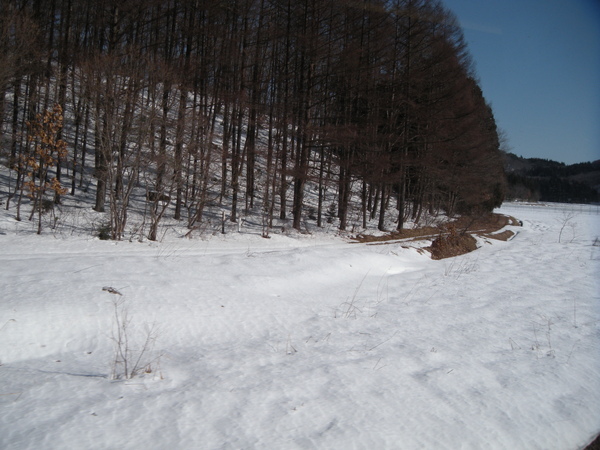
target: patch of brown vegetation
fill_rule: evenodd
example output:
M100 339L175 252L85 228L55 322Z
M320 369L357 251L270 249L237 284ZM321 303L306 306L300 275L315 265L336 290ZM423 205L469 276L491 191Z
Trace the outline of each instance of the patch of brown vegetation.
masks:
M496 214L491 214L488 220L484 220L479 223L479 228L475 226L471 228L471 232L485 238L506 241L510 239L514 234L514 232L507 230L500 232L498 231L509 225L514 226L520 226L521 224L517 219L511 216L508 216Z
M500 231L508 225L519 226L520 222L513 217L499 214L490 214L476 217L468 216L461 217L439 227L425 227L409 230L395 231L382 236L359 235L353 239L357 242L364 243L383 244L387 242L403 239L410 240L418 240L435 238L431 247L426 248L432 253L432 259L440 259L460 255L477 249L476 241L473 235L477 235L486 238L506 241L515 234L510 230Z
M509 230L505 230L505 231L499 233L491 234L481 234L482 237L494 239L496 240L507 241L512 237L515 233Z
M460 255L473 251L477 249L477 241L473 236L467 233L459 233L453 223L448 225L445 233L441 234L435 239L434 239L430 248L432 259L437 260Z
M399 231L393 231L388 234L379 236L367 235L359 235L352 239L360 243L366 243L383 242L393 240L416 238L421 238L425 236L430 236L435 235L439 232L439 228L435 227L423 227L415 229L406 229Z
M489 234L497 231L508 225L519 225L518 220L511 216L492 213L490 214L472 217L473 216L464 216L459 218L452 222L455 225L457 229L463 232L468 232L480 234Z

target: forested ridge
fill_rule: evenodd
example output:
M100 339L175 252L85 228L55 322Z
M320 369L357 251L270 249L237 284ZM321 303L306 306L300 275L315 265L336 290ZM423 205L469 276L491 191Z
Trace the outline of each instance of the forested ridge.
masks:
M19 221L24 207L30 219L50 207L69 195L77 197L94 191L94 210L108 215L111 238L122 238L134 196L145 193L148 238L154 240L162 217L169 214L191 230L200 225L207 214L222 214L232 221L249 212L261 217L266 230L285 218L296 229L307 219L322 227L325 220L334 220L342 231L348 227L350 215L359 217L362 227L375 220L382 231L392 215L397 230L402 230L408 220L418 222L423 213L482 214L501 204L504 196L504 174L499 139L491 107L483 97L456 17L437 0L225 0L130 0L9 0L0 6L0 142L1 162L7 167L6 208L13 208Z
M504 157L505 161L505 169L507 177L507 188L506 197L512 200L543 201L567 203L596 203L600 201L600 160L569 165L555 161L537 158L523 158L508 152Z

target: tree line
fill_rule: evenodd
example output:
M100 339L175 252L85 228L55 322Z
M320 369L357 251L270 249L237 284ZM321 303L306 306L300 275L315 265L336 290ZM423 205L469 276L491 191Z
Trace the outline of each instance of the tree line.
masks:
M511 153L504 154L507 181L506 198L513 200L540 201L567 203L598 203L600 199L600 161L586 162L569 165L559 162L545 159L533 158L523 158Z
M424 211L467 214L486 212L501 204L505 190L499 139L491 107L482 96L460 28L454 15L437 0L261 0L9 0L0 7L0 97L2 157L13 177L8 205L19 207L32 168L25 163L37 157L39 123L47 112L59 107L61 124L53 138L67 147L53 158L49 183L53 201L59 203L62 195L77 195L92 183L95 187L95 211L109 213L111 236L119 240L125 229L133 191L144 188L148 198L149 239L157 239L158 224L169 213L192 229L200 225L208 209L227 206L231 222L250 211L259 212L267 230L276 219L289 219L296 229L308 217L321 227L328 216L337 217L340 229L347 229L351 214L358 214L363 228L373 219L383 231L388 214L395 214L396 229L402 230L407 219L418 221ZM307 213L308 187L315 210Z

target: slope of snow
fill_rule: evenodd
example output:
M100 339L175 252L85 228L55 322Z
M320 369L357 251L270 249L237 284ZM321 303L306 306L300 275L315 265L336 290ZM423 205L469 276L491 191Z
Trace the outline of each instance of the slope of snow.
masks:
M567 223L569 206L507 204L500 211L524 221L511 241L482 241L479 251L449 260L436 261L400 243L381 245L352 244L323 235L294 238L276 234L269 240L243 233L201 240L170 237L161 243L113 242L82 237L16 232L13 218L2 216L0 241L0 448L20 449L111 448L183 449L438 448L574 449L584 447L600 430L600 247L593 244L600 234L600 215L595 211L578 211ZM114 300L121 300L129 311L131 348L144 334L144 327L155 323L159 331L152 357L161 357L149 373L127 380L112 380ZM123 296L106 291L111 286Z

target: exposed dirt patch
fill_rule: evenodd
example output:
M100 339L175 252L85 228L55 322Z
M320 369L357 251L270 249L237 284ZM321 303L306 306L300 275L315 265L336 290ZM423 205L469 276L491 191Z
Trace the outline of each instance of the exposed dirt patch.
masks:
M500 230L508 225L519 226L520 222L513 217L499 214L490 214L488 215L474 218L466 217L462 217L452 222L458 230L462 233L469 232L469 233L501 240L505 240L513 234L509 231L510 235L505 239L497 237L506 232L499 233Z
M513 235L514 237L514 232L510 231L511 230L506 230L501 232L493 234L479 234L483 237L494 239L498 240L505 241L509 240Z
M361 243L385 242L395 240L415 238L419 239L428 236L433 236L439 233L439 227L421 227L423 228L411 229L407 229L400 231L393 231L388 234L379 236L365 235L359 235L352 239Z
M517 226L522 225L515 217L498 214L490 214L485 216L473 217L461 217L438 227L425 227L409 230L395 231L382 236L359 235L353 240L363 243L385 244L389 241L406 240L410 241L432 239L432 246L423 249L431 252L433 260L456 256L472 251L477 248L475 235L490 239L506 241L514 235L511 230L501 230L508 225Z
M456 232L456 229L450 226L448 233L442 234L432 242L430 249L432 259L437 260L460 255L473 251L477 249L477 241L473 236L467 233L460 234Z

